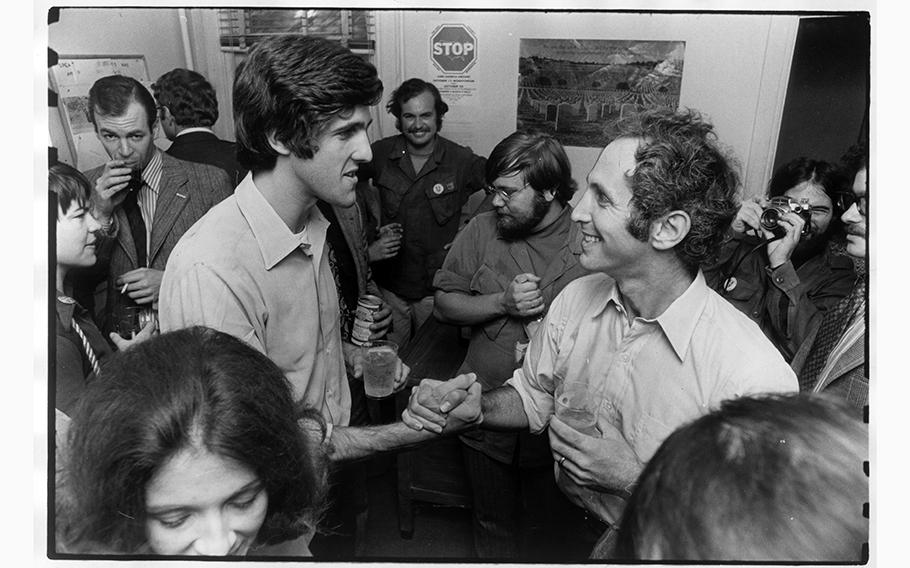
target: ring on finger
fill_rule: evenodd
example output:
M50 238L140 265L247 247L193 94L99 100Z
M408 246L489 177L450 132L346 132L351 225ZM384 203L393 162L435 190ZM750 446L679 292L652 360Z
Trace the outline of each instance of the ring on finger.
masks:
M566 456L563 456L559 459L558 464L561 468L566 459Z

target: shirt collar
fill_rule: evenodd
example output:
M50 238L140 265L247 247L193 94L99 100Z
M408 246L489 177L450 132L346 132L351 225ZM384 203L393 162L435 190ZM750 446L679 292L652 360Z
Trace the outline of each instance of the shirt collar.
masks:
M207 133L214 134L213 130L207 127L189 127L177 133L175 138L183 135L192 133L197 132L203 132Z
M74 299L57 290L56 293L56 310L61 323L65 329L70 329L76 306L76 303Z
M658 324L680 360L684 360L692 335L707 301L709 289L706 284L703 274L700 269L695 278L686 291L673 301L663 313L653 320L647 320ZM622 303L621 294L615 282L614 282L608 295L599 304L592 304L592 317L598 317L611 303L619 309L624 310Z
M142 180L150 187L153 192L157 194L159 189L163 170L163 162L160 151L156 147L149 162L142 172L141 175Z
M296 235L291 231L255 186L250 172L234 192L241 213L247 221L260 249L266 270L269 270L299 248L307 255L320 259L324 245L326 233L329 223L315 205L310 210L309 217L304 230Z
M686 353L693 333L707 302L709 290L703 274L700 269L695 278L685 292L681 295L660 315L656 319L680 360L685 360Z

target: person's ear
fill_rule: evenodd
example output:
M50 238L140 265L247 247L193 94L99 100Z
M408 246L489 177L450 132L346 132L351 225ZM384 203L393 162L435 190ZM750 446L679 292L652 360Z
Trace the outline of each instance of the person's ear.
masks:
M547 189L542 192L545 200L549 203L550 202L552 202L555 197L555 191L551 189Z
M681 242L688 233L691 227L691 218L687 212L680 210L674 210L654 221L651 226L650 241L653 247L659 250L670 250Z
M267 137L269 144L276 153L283 156L289 156L291 153L290 149L282 142L277 139L274 131L269 133Z

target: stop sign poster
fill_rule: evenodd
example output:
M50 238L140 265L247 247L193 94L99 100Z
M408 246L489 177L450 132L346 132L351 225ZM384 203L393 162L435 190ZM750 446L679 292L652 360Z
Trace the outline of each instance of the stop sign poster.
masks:
M429 35L428 53L430 77L439 90L444 100L451 104L460 100L462 104L475 95L477 90L476 79L470 72L477 63L480 55L477 36L470 26L461 23L442 23L433 28Z

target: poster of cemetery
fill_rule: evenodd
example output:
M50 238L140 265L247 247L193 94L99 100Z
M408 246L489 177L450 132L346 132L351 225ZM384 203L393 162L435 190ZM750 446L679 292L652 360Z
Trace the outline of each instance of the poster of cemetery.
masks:
M684 41L524 39L520 41L517 123L518 129L533 128L553 133L564 146L603 148L611 140L610 127L618 119L645 109L659 107L678 108L685 47Z

